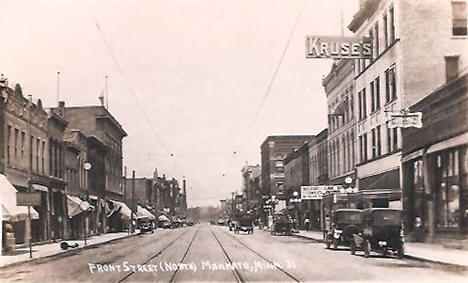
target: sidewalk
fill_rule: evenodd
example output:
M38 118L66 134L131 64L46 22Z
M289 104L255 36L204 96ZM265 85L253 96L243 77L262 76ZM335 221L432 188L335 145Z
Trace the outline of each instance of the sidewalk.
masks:
M16 249L10 253L5 255L2 254L0 257L0 267L3 267L40 259L54 256L65 253L74 251L88 247L94 246L133 236L139 234L136 233L129 235L128 232L121 232L117 233L109 233L100 235L92 236L87 239L87 246L84 245L84 240L74 240L66 241L71 245L76 242L80 245L76 248L70 248L66 250L62 250L60 247L60 242L46 244L34 246L32 248L32 259L29 258L29 247L22 248Z
M468 251L464 250L454 249L447 248L441 245L436 244L422 243L405 242L405 257L420 260L440 263L459 266L468 267ZM294 236L311 239L319 242L323 242L323 232L319 231L309 231L299 230L299 233L292 234Z

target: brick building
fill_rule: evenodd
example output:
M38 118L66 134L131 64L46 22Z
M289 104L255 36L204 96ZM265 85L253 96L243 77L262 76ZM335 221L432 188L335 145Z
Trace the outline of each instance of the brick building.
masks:
M388 127L389 112L397 112L409 107L424 98L442 84L448 76L467 66L466 1L448 1L430 0L426 1L388 0L361 0L359 10L348 27L358 37L369 36L373 43L373 59L359 59L355 61L354 73L356 95L355 106L357 117L357 139L358 143L357 170L358 188L365 190L375 190L376 194L364 201L363 206L388 206L401 207L401 148L402 144L400 129ZM377 190L385 190L386 194L379 194Z
M450 240L467 240L468 226L468 114L468 74L464 74L458 78L452 79L419 102L410 107L411 112L423 112L423 128L410 128L402 130L403 140L402 156L403 175L404 217L406 234L413 240L450 243Z

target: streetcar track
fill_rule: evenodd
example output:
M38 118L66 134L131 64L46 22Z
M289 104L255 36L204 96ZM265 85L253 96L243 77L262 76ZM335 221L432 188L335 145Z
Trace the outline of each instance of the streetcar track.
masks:
M226 251L217 237L211 228L210 229L210 230L214 237L218 243L224 254L229 263L231 264L233 263ZM233 273L236 278L236 281L239 282L245 282L240 273L237 269L237 268L234 267L232 270Z
M144 265L158 256L162 254L165 250L171 246L177 241L190 231L191 230L187 230L184 232L175 239L169 243L161 249L156 253L147 259L145 262L141 263L141 265ZM135 274L135 271L133 270L131 271L116 281L114 281L118 283L122 282L134 274Z
M221 231L239 243L258 256L269 263L275 265L275 263L271 261L264 256L259 253L229 233L221 229L220 228ZM276 268L282 272L290 278L297 282L301 282L300 280L293 275L288 272L282 268L278 266Z
M194 235L185 252L181 260L180 259L180 263L183 263L195 239L198 232L198 229L197 229L194 234ZM175 280L177 276L179 273L179 268L177 268L170 278L169 282L175 282Z

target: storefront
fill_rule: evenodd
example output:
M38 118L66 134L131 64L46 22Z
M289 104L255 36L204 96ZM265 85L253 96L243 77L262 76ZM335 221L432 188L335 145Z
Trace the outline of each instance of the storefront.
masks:
M402 161L403 167L404 208L405 230L409 240L435 242L452 239L465 239L467 231L468 209L468 194L467 175L468 159L467 155L468 141L468 106L467 75L466 75L440 88L432 94L413 106L411 110L423 112L423 123L424 127L420 129L412 128L402 131L404 144Z

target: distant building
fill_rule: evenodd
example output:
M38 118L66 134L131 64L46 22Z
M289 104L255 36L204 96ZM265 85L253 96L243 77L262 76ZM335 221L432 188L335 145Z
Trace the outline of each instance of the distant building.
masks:
M259 202L261 199L261 166L257 164L258 165L250 165L246 164L241 170L242 174L243 185L243 194L245 197L245 206L247 210L257 210Z
M328 185L328 143L327 139L328 129L324 129L313 139L308 142L309 150L309 181L311 185Z
M284 199L287 197L284 193L284 181L285 177L284 168L284 158L290 153L302 146L304 142L314 137L310 135L285 135L283 136L268 136L261 146L261 158L262 162L261 166L262 170L262 195L267 197L274 196L278 199Z

